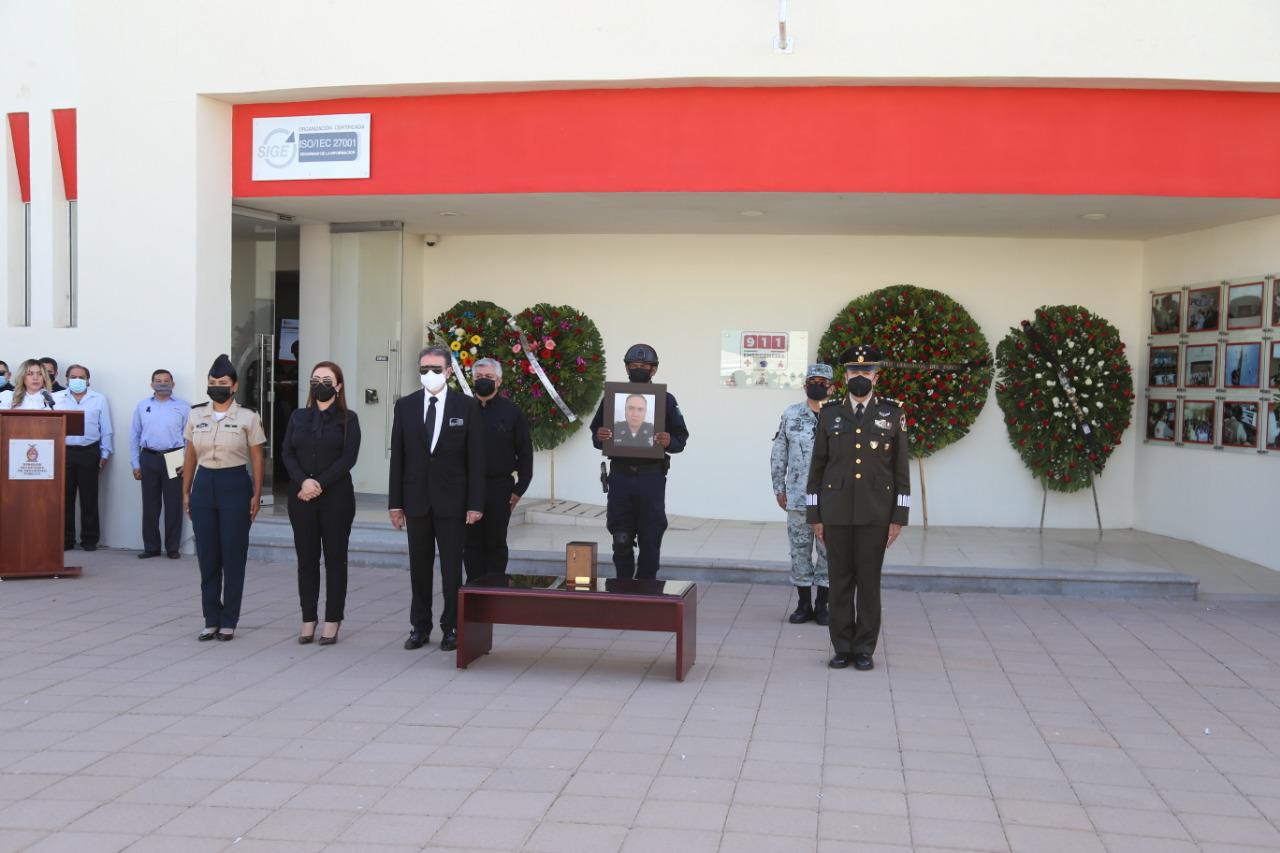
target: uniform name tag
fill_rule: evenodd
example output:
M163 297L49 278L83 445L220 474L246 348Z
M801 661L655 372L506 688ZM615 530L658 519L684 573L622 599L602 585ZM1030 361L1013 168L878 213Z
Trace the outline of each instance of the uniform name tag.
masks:
M464 426L464 418L450 418L449 422L449 426Z
M887 430L891 429L890 421L883 419L876 419L875 422L875 426L878 428Z
M224 423L222 427L229 430L238 429L239 425L235 423Z

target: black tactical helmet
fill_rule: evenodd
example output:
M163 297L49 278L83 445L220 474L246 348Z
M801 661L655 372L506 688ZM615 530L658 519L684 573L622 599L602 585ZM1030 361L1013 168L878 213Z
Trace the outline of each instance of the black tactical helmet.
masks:
M638 343L631 346L627 351L624 357L624 363L640 362L650 365L658 365L659 361L656 352L651 346L642 343Z

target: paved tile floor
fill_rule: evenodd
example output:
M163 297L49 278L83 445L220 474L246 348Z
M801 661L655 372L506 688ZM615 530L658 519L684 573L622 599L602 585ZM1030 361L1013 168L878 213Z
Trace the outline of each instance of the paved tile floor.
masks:
M498 628L494 654L463 672L437 648L404 652L407 576L392 569L354 569L342 640L334 647L297 646L294 580L290 565L252 564L240 634L231 644L194 642L200 625L195 561L136 560L130 552L82 554L83 579L0 582L0 851L404 851L472 849L559 851L823 851L827 853L951 850L1123 853L1280 850L1280 604L1085 600L969 595L888 593L884 636L875 672L829 671L824 630L783 623L790 604L786 587L715 584L700 588L698 662L685 684L674 681L672 639L660 634Z

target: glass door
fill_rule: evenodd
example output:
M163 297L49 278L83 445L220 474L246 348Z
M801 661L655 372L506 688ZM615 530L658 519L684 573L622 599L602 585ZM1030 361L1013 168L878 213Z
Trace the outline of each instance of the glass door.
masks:
M275 446L273 413L275 362L275 281L277 269L277 222L275 217L266 214L259 216L235 213L232 218L232 260L231 283L232 327L230 356L238 374L237 402L258 412L268 438L266 466L262 497L263 505L271 505Z

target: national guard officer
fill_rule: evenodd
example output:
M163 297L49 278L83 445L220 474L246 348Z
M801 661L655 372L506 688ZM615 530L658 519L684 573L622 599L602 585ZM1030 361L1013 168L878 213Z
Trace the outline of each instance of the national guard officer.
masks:
M826 546L816 541L816 562L814 532L807 519L805 497L815 433L820 409L830 393L833 371L828 364L813 364L808 367L805 378L806 401L789 406L784 412L772 445L771 468L773 489L779 506L786 511L791 560L791 581L798 591L799 604L788 620L797 625L814 619L820 625L828 625L828 569ZM812 588L818 587L815 607Z
M264 446L267 441L257 412L240 406L233 397L238 385L237 371L224 353L210 367L207 392L211 402L193 405L184 433L186 447L183 468L183 506L191 518L201 576L202 601L205 627L197 639L231 641L240 615L250 526L259 511L264 472ZM252 478L246 467L252 462Z
M670 454L682 452L688 440L688 430L675 398L669 391L665 397L665 430L654 435L652 441L665 449L663 460L613 458L608 478L607 527L613 537L613 557L617 578L654 579L658 571L662 537L667 527L665 508L666 473L669 467ZM627 350L624 358L629 380L634 383L650 383L658 368L658 358L655 350L647 344L635 344ZM614 437L614 430L604 426L604 405L603 400L590 425L593 445L598 449ZM638 563L635 551L638 540L639 550Z
M908 520L910 504L909 447L904 409L895 401L873 395L881 354L873 345L860 344L841 354L849 396L842 402L824 407L819 416L808 480L806 500L808 518L818 539L827 545L830 581L830 634L835 653L829 664L833 668L845 668L852 662L857 670L870 670L880 628L881 609L880 592L881 571L886 547L891 546Z

